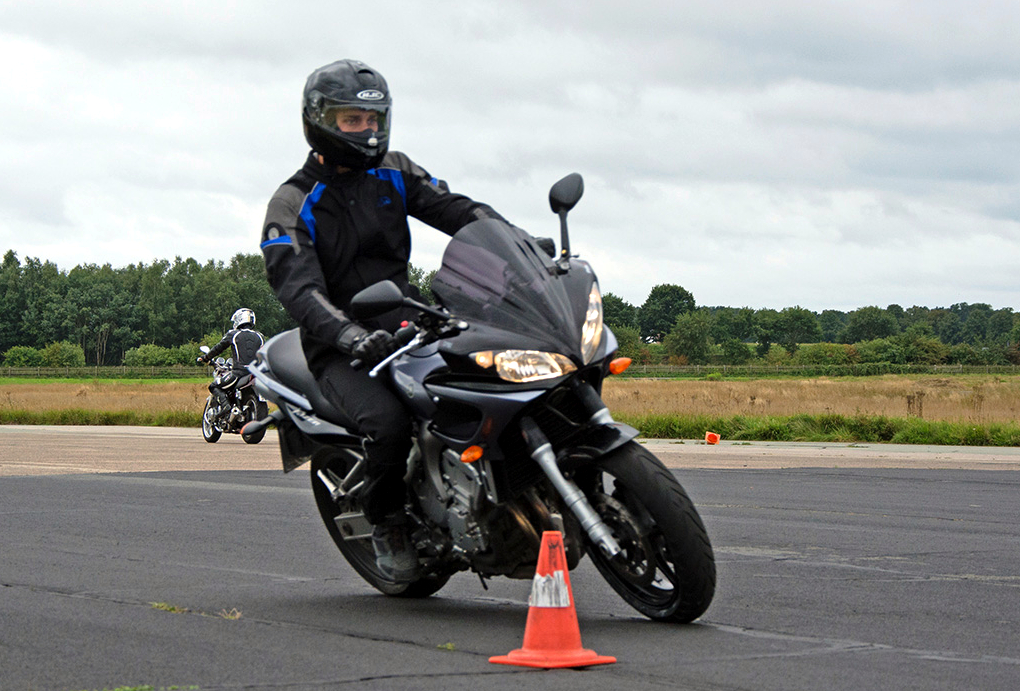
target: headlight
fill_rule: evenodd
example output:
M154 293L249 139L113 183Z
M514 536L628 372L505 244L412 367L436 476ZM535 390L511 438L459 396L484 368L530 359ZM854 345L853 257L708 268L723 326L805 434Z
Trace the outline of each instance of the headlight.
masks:
M576 370L576 366L566 357L560 354L540 351L522 350L507 350L503 351L484 351L475 353L471 356L479 366L486 368L495 366L498 376L504 380L517 383L524 383L563 376Z
M596 282L592 287L589 297L589 301L584 324L582 328L581 340L582 358L584 364L588 364L594 357L600 344L603 330L603 312L601 295Z

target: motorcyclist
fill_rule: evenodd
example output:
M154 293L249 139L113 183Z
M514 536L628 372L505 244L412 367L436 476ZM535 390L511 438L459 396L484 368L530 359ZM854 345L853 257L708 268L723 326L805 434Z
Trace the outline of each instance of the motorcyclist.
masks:
M231 390L241 376L246 375L246 365L253 361L257 352L265 342L264 335L255 329L256 318L254 312L246 307L235 310L231 318L232 328L224 335L222 339L205 354L197 358L196 362L207 363L227 349L231 348L231 371L217 383L216 380L208 386L215 398L216 404L210 414L215 418L224 407L229 405L229 399L226 392Z
M366 477L361 500L366 519L374 526L372 541L380 571L394 582L414 580L419 566L406 523L404 475L412 437L411 419L400 401L381 379L370 378L366 372L398 347L392 335L403 315L390 314L359 324L348 315L351 298L360 290L381 280L393 280L410 297L420 297L408 279L411 238L407 219L409 215L450 235L474 220L502 217L488 206L453 192L402 153L388 150L391 120L391 100L387 82L379 72L356 60L340 60L313 71L304 85L302 114L305 138L312 149L303 167L280 187L269 202L261 244L270 283L282 304L299 324L305 356L325 395L365 437ZM350 367L354 358L366 365L358 371Z

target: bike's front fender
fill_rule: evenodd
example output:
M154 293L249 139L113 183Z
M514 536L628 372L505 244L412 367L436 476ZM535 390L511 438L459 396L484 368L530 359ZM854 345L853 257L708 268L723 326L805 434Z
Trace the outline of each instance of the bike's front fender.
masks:
M624 423L612 421L603 423L591 423L576 437L579 441L561 449L557 454L557 463L563 470L570 470L586 464L608 455L639 435L640 431Z

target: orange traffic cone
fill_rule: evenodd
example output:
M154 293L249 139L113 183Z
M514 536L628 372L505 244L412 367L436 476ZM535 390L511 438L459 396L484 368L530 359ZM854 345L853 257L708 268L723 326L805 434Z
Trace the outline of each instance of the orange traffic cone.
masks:
M714 445L719 443L720 439L720 434L711 432L706 432L705 439L706 443Z
M559 531L544 531L529 603L529 610L522 648L511 651L507 655L490 657L489 661L493 663L544 668L566 668L615 663L616 657L598 655L592 650L582 648L579 628L574 605L562 535Z

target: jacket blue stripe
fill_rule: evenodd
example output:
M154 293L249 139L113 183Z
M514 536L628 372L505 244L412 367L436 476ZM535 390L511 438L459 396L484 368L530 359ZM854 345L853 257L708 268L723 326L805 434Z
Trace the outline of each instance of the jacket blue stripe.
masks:
M312 211L313 206L319 201L326 188L325 184L318 182L305 198L300 214L300 218L305 222L311 236L312 243L314 244L316 239L316 221Z
M291 239L289 235L284 235L264 242L260 244L260 248L263 249L269 246L280 244L291 244Z
M404 208L407 209L407 196L405 184L401 171L389 168L374 168L366 172L382 180L390 182L398 191L404 203Z

